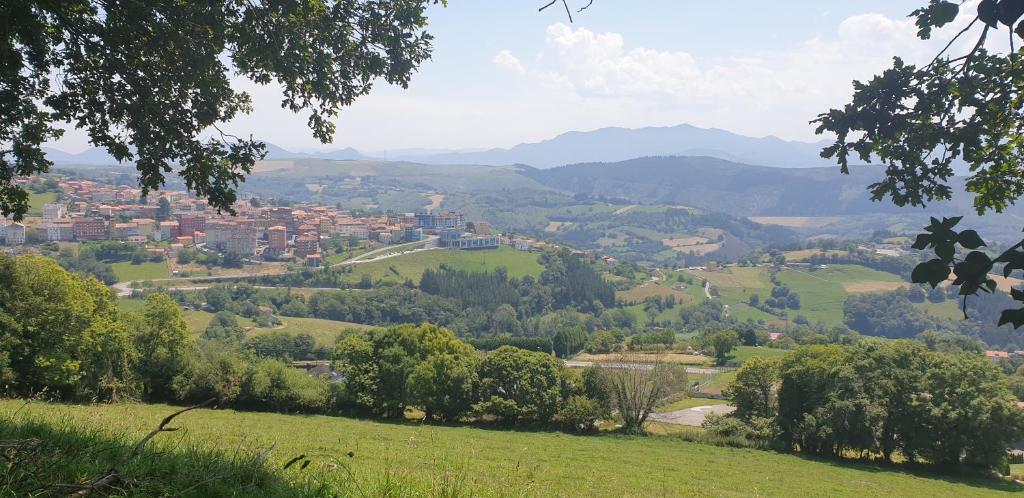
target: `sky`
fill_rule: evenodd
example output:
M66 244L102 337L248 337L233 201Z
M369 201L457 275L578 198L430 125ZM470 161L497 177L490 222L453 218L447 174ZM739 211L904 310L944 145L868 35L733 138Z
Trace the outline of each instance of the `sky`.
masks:
M909 12L925 4L926 0L787 1L597 0L584 12L575 13L587 0L567 0L574 10L571 24L560 2L539 13L543 0L450 0L447 7L431 7L427 31L435 36L432 59L421 66L407 90L379 83L371 93L339 113L334 144L322 144L313 138L304 116L281 109L279 88L257 85L236 76L234 87L252 93L255 111L222 127L236 135L251 135L295 151L328 150L351 146L368 153L405 149L452 149L504 147L547 139L567 131L584 131L607 127L669 126L685 123L759 137L771 135L790 140L816 140L811 121L817 114L849 101L853 79L866 79L890 66L895 54L913 62L927 62L965 21L977 0L969 1L958 20L926 42L919 40ZM89 146L83 134L71 129L54 147L75 153Z

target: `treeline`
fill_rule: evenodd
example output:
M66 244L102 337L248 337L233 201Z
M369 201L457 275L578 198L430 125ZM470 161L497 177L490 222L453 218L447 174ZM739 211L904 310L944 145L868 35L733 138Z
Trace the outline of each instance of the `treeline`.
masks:
M732 417L706 419L705 427L715 433L740 436L785 450L838 457L880 455L883 460L933 464L947 469L966 467L997 469L1008 475L1006 448L1024 434L1024 412L1016 406L1016 399L1009 391L1001 371L983 356L975 353L946 353L931 351L919 342L906 341L862 341L852 346L809 346L800 348L780 360L748 359L726 391L737 408Z
M997 326L1001 311L1013 306L1012 299L1006 293L998 292L969 297L966 301L966 318L953 320L940 318L913 305L927 300L933 303L942 303L948 299L953 301L948 305L960 307L963 303L956 293L956 288L946 289L939 288L927 292L919 288L911 288L882 293L870 293L850 296L844 304L844 322L849 328L865 335L893 338L911 338L927 331L950 332L981 341L990 346L1013 351L1024 348L1024 336L1010 325Z
M92 275L106 284L110 285L118 281L110 263L129 262L133 264L140 264L148 261L159 262L164 259L163 255L157 254L149 255L143 246L119 241L101 241L99 242L87 242L80 245L76 253L70 249L63 249L57 254L56 258L63 267L71 271Z

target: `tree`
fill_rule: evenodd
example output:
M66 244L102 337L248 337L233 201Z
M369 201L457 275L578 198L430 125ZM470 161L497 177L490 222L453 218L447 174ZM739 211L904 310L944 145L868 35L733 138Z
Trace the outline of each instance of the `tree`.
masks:
M172 212L172 207L169 201L166 197L160 197L158 201L158 207L156 213L156 220L161 222L170 219Z
M245 338L245 330L239 325L235 315L227 311L220 311L215 314L207 327L200 336L203 339L237 344L242 342Z
M587 334L584 328L578 327L566 328L562 329L557 332L552 339L553 346L555 354L562 358L567 358L581 351L586 343L587 339Z
M479 365L478 374L481 384L481 402L475 406L475 410L481 414L494 416L511 423L522 420L531 422L546 423L558 412L560 397L560 384L557 361L549 354L532 352L509 346L502 346L484 357Z
M414 367L408 378L411 403L424 407L425 420L429 421L435 418L443 422L457 419L471 410L473 403L477 400L478 378L476 372L476 353L468 349L457 354L442 353L429 356L426 360Z
M965 464L995 468L1004 457L1008 444L1020 438L1024 424L1024 416L1016 405L1016 400L1009 391L998 368L982 357L964 355L930 354L925 381L924 411L931 434L921 449L921 454L935 463L952 467Z
M963 160L971 170L965 184L979 216L989 211L1001 212L1024 194L1024 169L1018 167L1024 157L1024 98L1024 67L1019 63L1023 49L1015 48L1015 38L1024 38L1024 22L1018 22L1024 12L1019 0L982 0L968 17L974 18L928 64L919 68L896 57L891 68L867 82L854 82L853 100L841 109L831 109L817 117L817 133L835 133L835 142L823 150L822 156L837 159L843 173L848 173L851 155L864 162L880 161L886 167L883 179L869 186L874 200L890 197L896 205L924 206L927 202L951 199L954 161ZM954 273L961 297L996 291L996 282L987 276L996 264L1003 264L1004 277L1024 268L1024 241L1018 242L994 259L978 248L987 245L975 230L954 230L962 217L935 219L915 241L913 248L934 250L936 257L915 267L911 280L936 286ZM966 5L944 0L930 0L927 5L912 12L921 40L930 38L934 29L954 22ZM1016 329L1024 324L1024 307L1004 309L998 324L1012 323ZM961 55L949 53L956 41L965 36L976 36L968 53ZM988 51L985 41L1006 35L1009 49L1005 53ZM1024 303L1024 292L1012 291L1013 300Z
M138 392L140 387L135 373L138 357L131 335L125 323L108 316L102 316L97 318L83 334L79 352L83 376L79 386L97 398L116 402L125 397L131 398Z
M602 370L614 395L615 405L623 421L623 431L632 434L643 434L646 421L657 402L667 396L685 388L686 384L686 371L682 367L661 362L643 364L637 362L635 358L623 355L616 362L616 367L603 367Z
M79 277L64 270L52 259L39 256L26 256L15 258L0 254L0 347L0 379L17 392L25 394L47 389L59 396L73 396L83 385L79 382L82 375L82 354L95 353L95 343L83 344L83 338L91 327L90 336L97 340L116 327L111 323L117 320L113 295L107 287L92 277ZM93 356L89 361L98 361Z
M737 372L735 380L723 391L723 395L731 399L732 403L736 408L736 416L744 420L748 421L754 418L774 418L777 411L775 391L779 378L779 361L760 357L755 357L746 361Z
M735 333L730 331L724 331L713 334L709 339L709 344L711 347L717 364L722 365L726 363L729 354L738 344L738 339Z
M143 315L135 320L136 333L134 339L140 358L138 371L144 386L144 392L147 398L154 400L169 400L172 393L171 388L172 380L185 368L187 356L191 354L193 343L189 335L187 326L176 303L166 294L158 293L149 296L146 300Z
M221 406L230 406L236 402L241 393L243 383L248 375L249 368L243 356L238 352L225 346L209 344L189 357L185 368L172 380L172 388L175 399L190 404L199 403L214 397Z
M105 148L118 162L135 162L144 196L165 183L165 173L177 168L187 188L219 210L233 212L234 190L266 152L264 144L220 131L218 126L252 110L250 95L233 89L228 76L235 72L261 85L276 84L283 88L282 106L294 112L309 111L309 124L315 137L325 143L332 140L337 112L369 92L377 78L405 88L418 65L430 56L432 37L425 32L425 8L437 0L398 0L341 2L286 1L282 2L170 1L113 3L90 0L53 3L14 1L0 11L4 25L18 28L3 30L1 79L7 82L0 91L0 144L0 213L20 219L28 209L28 194L12 178L46 172L51 165L40 145L63 134L57 124L67 121L86 131L94 145ZM202 139L213 128L215 139Z
M430 324L418 326L406 325L368 331L364 334L348 336L339 343L335 351L335 366L337 371L346 377L342 395L349 405L391 418L402 417L406 407L412 404L429 402L432 410L445 409L439 405L438 400L452 394L463 379L461 358L474 354L472 347L458 340L450 330ZM432 376L448 384L448 390L434 391L428 386L419 385L413 390L413 381L423 381ZM442 358L429 359L440 354L460 357L449 364ZM412 374L424 361L432 364L418 374L413 378Z

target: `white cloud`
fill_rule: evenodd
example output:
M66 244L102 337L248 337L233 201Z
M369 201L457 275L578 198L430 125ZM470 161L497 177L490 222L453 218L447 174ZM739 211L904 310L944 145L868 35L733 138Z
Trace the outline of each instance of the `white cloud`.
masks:
M688 52L629 46L625 37L617 33L599 33L558 23L548 27L544 46L524 72L543 89L571 98L580 107L613 107L626 110L618 123L602 123L601 126L648 120L646 124L672 124L687 122L702 126L713 126L753 135L779 135L785 138L813 139L813 126L807 123L828 108L842 106L851 96L853 79L865 80L891 66L892 56L899 55L912 64L927 62L953 34L969 22L973 4L964 7L960 18L927 41L918 40L913 19L888 17L870 13L847 18L834 28L834 35L809 39L789 50L766 53L757 50L719 60L705 60ZM510 59L520 61L512 54L503 52Z
M493 62L499 66L510 70L520 76L524 75L526 71L523 65L519 59L512 55L511 51L505 49L498 52L498 54L494 57Z

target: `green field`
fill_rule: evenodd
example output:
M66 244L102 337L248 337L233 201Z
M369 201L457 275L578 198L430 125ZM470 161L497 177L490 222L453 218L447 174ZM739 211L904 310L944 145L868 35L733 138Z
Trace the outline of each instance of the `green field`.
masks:
M146 262L139 264L133 264L130 262L119 262L111 264L113 270L119 281L123 282L148 280L168 278L169 272L166 260L158 263L150 262Z
M850 294L858 293L891 291L907 285L899 276L857 265L838 264L815 270L790 268L780 270L777 274L777 279L800 295L801 306L800 310L785 310L790 320L801 314L813 322L822 322L830 326L843 325L843 305ZM729 306L729 316L742 320L752 319L770 321L780 319L773 315L747 305L751 295L756 294L763 300L770 296L772 286L769 276L769 269L764 267L731 267L715 271L686 271L696 278L708 280L718 292L722 303ZM949 310L938 310L945 316Z
M231 458L241 451L258 452L274 446L266 462L279 470L287 460L299 454L314 455L312 473L337 460L349 468L354 479L376 490L382 478L401 482L403 489L388 496L848 496L852 497L931 496L986 496L1024 490L1020 485L993 480L943 477L882 468L868 464L817 460L812 458L748 449L726 448L687 442L672 437L576 436L558 432L523 432L466 427L377 422L324 416L296 416L199 409L180 416L174 423L181 431L158 434L145 458L193 448L216 448ZM116 432L141 437L176 407L132 404L75 406L11 400L0 402L3 419L57 421L106 433ZM443 492L444 476L453 477L461 493ZM340 470L323 474L327 479L346 480L350 474ZM259 496L259 490L248 490L248 495ZM97 473L104 469L95 463Z
M789 350L752 346L737 346L730 355L730 360L740 365L749 359L754 357L775 358L781 358L790 352Z
M56 202L58 195L56 192L49 192L37 193L29 192L29 209L26 215L33 216L41 216L45 204Z
M358 281L364 274L368 274L374 281L381 280L401 283L408 279L418 284L424 270L428 268L436 268L443 264L455 269L470 271L492 271L499 267L505 267L510 277L521 278L528 275L538 278L544 268L538 261L538 253L519 251L505 245L496 249L470 251L448 250L441 249L422 251L381 260L354 265L353 278Z
M688 397L677 401L658 406L655 411L661 413L682 410L696 407L729 404L728 400L709 398Z

